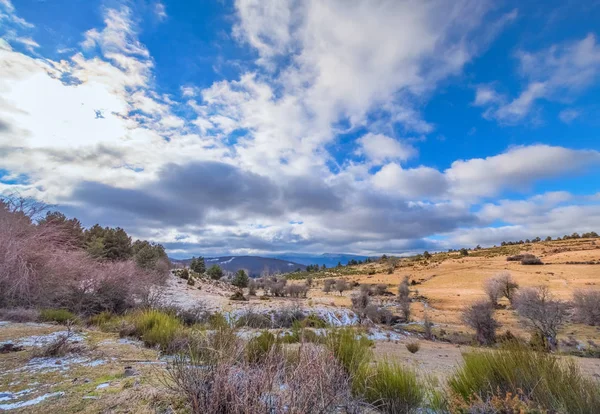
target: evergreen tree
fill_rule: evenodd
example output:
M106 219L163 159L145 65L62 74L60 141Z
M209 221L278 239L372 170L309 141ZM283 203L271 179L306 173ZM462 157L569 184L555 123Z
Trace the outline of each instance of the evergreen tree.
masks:
M193 257L191 262L190 267L193 271L199 274L204 274L206 271L205 259L201 256L197 258Z
M212 266L206 272L209 277L214 280L218 280L222 278L223 276L223 270L216 264Z
M235 286L240 288L244 288L248 286L250 279L249 277L243 269L239 269L236 273L232 282L230 283Z

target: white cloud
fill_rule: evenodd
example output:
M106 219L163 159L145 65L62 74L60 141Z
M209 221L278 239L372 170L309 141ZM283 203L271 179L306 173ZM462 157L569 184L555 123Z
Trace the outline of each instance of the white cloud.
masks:
M569 124L575 120L575 119L579 118L581 114L579 110L573 109L564 109L566 110L562 110L559 114L559 119L564 123Z
M405 198L413 199L428 198L438 198L447 192L447 181L443 174L437 170L429 167L421 167L409 169L403 169L399 164L391 163L384 166L372 177L372 181L375 187Z
M489 157L462 161L455 161L445 173L450 183L450 193L457 197L482 197L493 196L507 189L512 190L525 191L538 180L561 176L566 174L578 172L592 165L600 165L600 152L591 150L573 150L565 148L542 145L513 147L502 154Z
M259 68L242 73L239 78L220 81L203 90L192 84L180 88L184 103L159 93L154 84L154 63L148 49L140 42L134 12L126 7L104 10L104 26L85 31L80 48L61 61L17 52L4 39L0 44L0 111L0 168L10 171L12 177L26 177L18 187L24 194L59 203L88 222L127 226L137 234L148 235L178 251L205 249L256 252L280 250L375 252L383 248L406 249L422 245L422 237L477 225L482 218L472 213L470 203L550 177L576 171L598 161L598 153L543 146L521 147L487 158L458 161L444 172L428 166L405 168L404 163L419 152L411 145L392 136L428 135L436 129L420 112L439 82L461 72L463 67L516 12L483 25L489 3L476 1L382 2L293 2L237 0L235 35L257 51ZM337 164L330 150L339 134L369 131L353 142L367 161ZM193 119L180 116L182 103L196 114ZM181 233L190 234L184 247L175 237Z
M476 94L475 101L472 103L476 106L482 106L487 105L491 103L498 102L500 99L497 93L494 89L487 85L481 85L476 88Z
M158 19L162 21L166 19L168 16L166 12L166 8L164 4L160 2L157 2L154 7L154 12Z
M14 40L24 45L31 52L35 51L33 50L40 47L40 45L31 38L29 37L19 37Z
M597 43L595 35L590 33L581 40L557 44L537 52L520 51L517 55L519 62L519 72L526 81L526 87L517 98L510 100L503 96L490 99L493 92L481 96L480 105L491 105L486 114L489 118L494 118L503 123L515 123L524 119L531 112L537 100L544 99L554 101L563 101L575 98L587 88L597 82L600 71L600 47Z
M416 155L416 151L415 148L396 139L380 134L369 133L356 140L359 147L358 153L363 155L371 162L375 164L380 164L386 161L397 160L404 161Z

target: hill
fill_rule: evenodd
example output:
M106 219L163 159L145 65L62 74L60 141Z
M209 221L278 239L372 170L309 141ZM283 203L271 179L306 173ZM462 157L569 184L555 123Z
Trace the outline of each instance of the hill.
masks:
M209 257L204 259L207 267L214 265L219 265L224 271L235 272L240 269L246 270L250 276L255 277L260 276L261 272L278 273L290 273L298 269L303 270L307 269L305 265L291 261L257 256L224 256L220 257ZM189 266L191 259L171 259L171 263Z

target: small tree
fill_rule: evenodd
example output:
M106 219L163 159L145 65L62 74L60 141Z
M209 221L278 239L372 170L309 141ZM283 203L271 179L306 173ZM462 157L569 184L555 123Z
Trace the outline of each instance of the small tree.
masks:
M500 326L494 317L494 305L488 301L479 301L466 308L463 314L463 320L465 323L476 331L476 338L479 343L483 345L489 345L494 343L496 339L496 329Z
M250 279L246 273L243 269L239 269L236 273L231 283L233 285L239 288L244 288L248 286Z
M463 256L464 257L469 255L469 253L467 249L465 248L461 248L459 252L460 252L460 256Z
M429 259L431 258L431 254L427 251L424 251L423 256L424 259Z
M218 280L222 278L223 276L223 270L219 266L215 264L210 267L206 272L209 277L214 280Z
M558 344L557 339L558 330L566 323L568 314L568 308L567 304L553 298L548 288L544 286L536 288L522 288L516 296L515 294L514 306L521 317L544 338L545 342L544 346L549 350L555 350Z
M195 272L202 275L206 272L206 267L204 258L202 257L197 258L193 257L190 266L191 269Z
M324 286L323 290L326 294L327 293L331 292L332 287L335 283L335 281L331 279L328 279L324 281Z

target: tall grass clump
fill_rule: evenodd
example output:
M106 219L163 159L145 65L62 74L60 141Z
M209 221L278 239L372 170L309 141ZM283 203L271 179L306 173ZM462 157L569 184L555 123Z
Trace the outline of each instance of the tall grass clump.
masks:
M371 349L373 342L363 335L357 335L356 331L350 328L342 328L328 334L325 342L326 346L345 370L350 378L356 379L357 385L362 375L366 370L373 353Z
M40 311L40 320L46 322L56 322L62 324L69 322L73 322L77 320L77 316L71 312L65 309L44 309Z
M381 362L372 367L365 368L359 376L360 380L360 387L359 392L362 398L367 402L378 408L382 413L396 414L413 413L417 411L422 404L425 398L425 386L419 382L415 373L399 364L386 362Z
M454 396L467 403L476 401L482 403L516 396L530 407L559 413L580 414L595 412L600 405L600 390L597 383L585 378L573 361L561 361L556 356L546 353L533 351L523 346L512 344L505 348L493 351L468 353L463 355L464 364L449 381L449 387Z
M154 309L139 311L131 315L130 319L134 327L133 335L141 339L146 345L151 347L158 346L163 350L167 349L169 345L183 326L180 320L174 315Z

